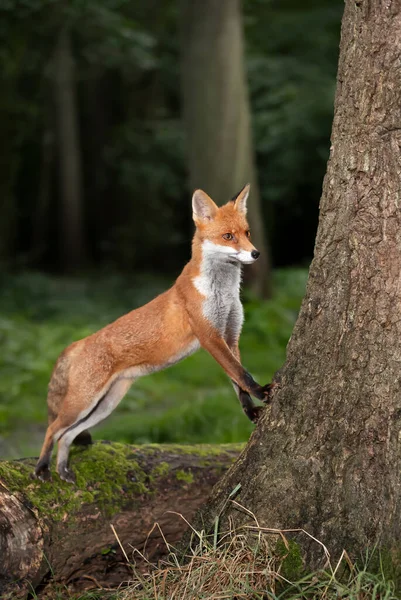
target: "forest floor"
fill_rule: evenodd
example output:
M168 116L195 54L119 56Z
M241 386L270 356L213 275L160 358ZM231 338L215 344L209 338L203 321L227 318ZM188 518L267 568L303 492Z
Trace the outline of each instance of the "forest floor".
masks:
M55 360L62 349L73 341L88 335L127 312L151 299L170 285L170 281L144 276L130 278L103 276L69 279L27 273L0 277L0 458L11 458L38 455L46 425L46 388ZM177 564L174 552L162 565L150 567L147 575L136 573L134 565L131 585L118 591L99 590L76 593L67 587L50 584L31 598L42 600L148 600L243 599L298 600L302 599L393 600L401 597L379 560L373 570L367 556L359 566L352 565L346 556L341 578L336 564L318 573L304 573L300 562L284 544L282 553L277 554L277 545L271 549L263 531L256 532L253 539L233 531L225 536L223 544L210 543L199 533L199 545L187 564ZM114 413L94 431L94 437L132 443L167 442L192 443L205 442L218 443L247 441L253 426L244 416L224 372L205 352L201 351L174 367L137 381ZM302 269L283 269L274 273L274 296L270 301L258 302L244 294L245 322L241 342L242 362L260 383L267 383L285 360L285 350L304 294L307 272Z
M221 532L217 540L208 538L204 532L194 532L195 543L186 561L178 560L175 549L170 546L170 554L157 565L150 564L146 572L139 572L135 566L135 559L131 559L132 578L117 590L100 589L77 593L68 586L47 585L38 596L33 596L32 600L401 600L400 582L392 571L388 570L379 552L367 553L360 561L353 563L345 551L337 564L332 564L328 558L324 569L309 573L304 567L298 545L285 537L284 531L280 536L258 525L256 519L251 533L245 530Z
M121 277L91 277L76 279L57 278L36 273L26 273L0 278L0 458L15 458L38 455L47 423L46 397L48 380L58 355L69 344L92 333L127 312L147 302L170 285L170 281L144 276L128 279ZM253 426L243 414L228 379L219 365L202 350L177 365L166 370L138 380L113 414L94 431L94 437L130 443L168 442L191 443L222 443L247 441ZM307 273L301 269L282 269L274 274L274 296L270 301L258 302L244 294L245 322L240 343L243 363L261 384L269 383L274 372L284 363L286 345L290 336L304 292Z

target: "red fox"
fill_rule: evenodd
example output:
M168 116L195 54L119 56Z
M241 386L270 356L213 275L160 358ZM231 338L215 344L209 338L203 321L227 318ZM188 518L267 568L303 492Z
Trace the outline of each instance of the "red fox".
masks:
M245 414L253 421L257 421L261 408L254 405L250 395L268 403L271 385L260 386L241 364L238 344L244 317L239 295L242 264L251 264L261 255L251 243L249 227L246 218L246 207L250 186L246 185L231 201L219 208L205 192L196 189L192 197L193 218L196 228L192 244L192 257L172 287L145 305L123 316L99 331L67 347L59 357L50 380L47 399L49 424L35 473L42 481L51 479L49 466L54 443L58 441L57 471L62 480L75 482L74 473L67 467L71 442L91 444L91 436L86 430L107 417L117 406L133 382L139 377L165 368L192 354L201 346L209 352L230 377Z

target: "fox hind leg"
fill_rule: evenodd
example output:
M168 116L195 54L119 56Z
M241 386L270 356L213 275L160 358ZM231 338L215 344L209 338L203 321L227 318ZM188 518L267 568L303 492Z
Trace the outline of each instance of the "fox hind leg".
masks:
M51 456L54 444L53 438L53 434L48 434L47 431L41 454L35 468L34 475L43 481L47 481L51 480L50 464Z
M61 479L71 483L75 482L75 475L68 467L68 462L70 447L73 442L83 434L91 435L85 430L95 425L107 417L115 408L128 390L133 380L127 379L119 379L112 383L108 390L97 402L90 412L84 417L80 419L78 415L74 422L59 436L58 441L57 466L57 471Z
M59 431L61 424L56 417L52 419L49 419L50 423L46 432L45 437L40 456L36 465L34 475L43 481L51 481L50 463L55 439L55 434ZM73 441L74 445L87 446L92 444L92 437L88 430L84 430L77 435Z
M56 434L62 427L61 421L57 417L48 427L45 436L45 438L38 461L36 465L34 475L43 481L47 481L51 480L50 466L50 462Z

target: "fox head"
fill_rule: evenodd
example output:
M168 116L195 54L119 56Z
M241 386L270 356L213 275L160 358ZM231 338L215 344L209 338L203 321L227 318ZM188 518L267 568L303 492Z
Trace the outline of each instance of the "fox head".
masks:
M225 262L251 264L256 261L261 253L251 244L249 226L246 218L247 202L250 187L248 183L231 201L219 208L209 196L203 190L196 190L192 197L193 218L196 228L194 243L201 243L202 254Z

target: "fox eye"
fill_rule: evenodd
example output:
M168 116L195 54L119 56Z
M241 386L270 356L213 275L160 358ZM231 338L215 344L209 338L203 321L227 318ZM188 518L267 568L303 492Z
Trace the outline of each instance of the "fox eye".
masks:
M233 239L233 235L230 233L226 233L221 236L226 240L229 241Z
M246 235L249 239L251 237L251 233L248 229L248 231L246 231Z

